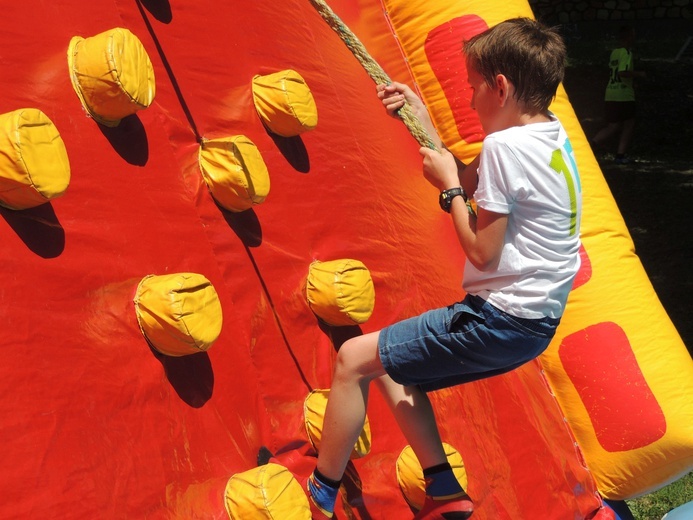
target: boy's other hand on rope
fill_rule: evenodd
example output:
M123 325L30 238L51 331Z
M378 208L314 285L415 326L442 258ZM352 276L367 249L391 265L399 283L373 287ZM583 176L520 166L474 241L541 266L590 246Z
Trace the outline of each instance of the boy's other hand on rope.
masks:
M442 144L425 105L415 92L407 85L395 81L388 84L381 83L377 85L376 90L378 96L389 115L395 118L402 119L421 145L433 148L440 148ZM416 131L410 126L412 117L416 120L417 125L413 125ZM404 105L408 105L406 113L401 112Z
M423 159L423 169L424 177L434 186L440 191L460 186L460 180L458 176L458 168L454 157L448 150L444 149L437 151L422 146L419 151Z
M379 84L376 88L378 97L382 100L384 106L388 114L393 117L399 118L398 111L408 102L414 114L420 119L424 116L428 116L425 106L419 97L415 94L411 88L401 83L393 82L389 84Z

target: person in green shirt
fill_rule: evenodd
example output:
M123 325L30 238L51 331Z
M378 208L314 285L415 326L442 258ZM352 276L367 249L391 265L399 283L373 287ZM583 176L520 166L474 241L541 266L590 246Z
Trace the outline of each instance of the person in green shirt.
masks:
M591 142L593 149L598 147L618 132L620 132L616 157L616 163L621 164L627 163L626 152L632 138L636 119L636 106L634 84L634 78L645 78L645 72L634 70L633 61L632 46L635 40L635 30L629 26L623 26L619 32L619 46L612 51L609 63L610 75L605 94L605 119L607 124L592 138Z

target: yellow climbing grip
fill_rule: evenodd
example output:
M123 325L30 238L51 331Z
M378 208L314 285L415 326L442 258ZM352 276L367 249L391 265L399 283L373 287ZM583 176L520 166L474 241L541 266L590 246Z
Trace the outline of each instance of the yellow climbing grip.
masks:
M405 499L409 505L417 511L422 508L425 500L425 484L422 467L412 449L411 446L406 446L400 454L396 463L396 472L399 485ZM447 443L442 443L447 457L455 476L463 488L467 490L467 476L462 457L456 449Z
M208 350L220 335L222 324L222 308L216 291L208 279L202 275L194 273L177 273L162 276L150 275L144 277L138 285L134 300L137 318L141 331L152 346L161 353L171 356L183 356Z
M56 127L44 113L34 108L24 108L0 115L0 205L13 209L20 210L37 206L63 195L67 189L70 181L70 167L66 148Z
M266 519L299 520L311 520L311 515L307 497L298 482L286 468L278 464L270 463L233 475L227 483L225 491L225 506L230 520Z
M243 211L263 202L269 193L270 183L268 171L264 161L257 147L247 137L240 135L231 137L204 141L199 150L199 164L204 179L213 197L219 205L228 210L236 212Z
M319 453L319 448L321 440L325 412L329 395L329 389L318 389L311 392L306 398L304 402L304 421L308 437L314 449ZM365 423L357 441L351 454L351 458L354 459L363 457L369 453L371 448L371 432L368 418L366 417Z
M316 127L318 121L317 108L312 93L302 76L296 71L289 69L263 76L259 74L253 78L252 87L253 98L256 109L260 118L269 130L278 135L286 137L293 137Z
M314 261L310 266L306 284L306 293L308 304L315 314L328 324L338 326L356 325L366 322L373 312L375 300L375 292L373 283L370 273L364 264L358 260L348 259L341 259L327 262Z
M76 35L71 39L68 50L68 66L73 87L86 111L98 122L111 127L117 126L121 119L149 106L153 101L155 94L155 80L153 68L148 55L139 39L127 29L115 28L85 39Z

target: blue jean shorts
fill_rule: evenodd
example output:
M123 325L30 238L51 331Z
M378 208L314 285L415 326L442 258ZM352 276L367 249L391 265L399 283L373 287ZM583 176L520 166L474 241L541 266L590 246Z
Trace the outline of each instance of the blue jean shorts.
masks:
M525 319L512 316L498 309L480 297L468 294L463 301L444 308L429 311L419 316L401 321L382 330L379 336L378 345L380 359L388 375L396 382L406 386L418 386L426 392L486 378L508 372L535 358L544 351L551 341L560 320L555 318Z

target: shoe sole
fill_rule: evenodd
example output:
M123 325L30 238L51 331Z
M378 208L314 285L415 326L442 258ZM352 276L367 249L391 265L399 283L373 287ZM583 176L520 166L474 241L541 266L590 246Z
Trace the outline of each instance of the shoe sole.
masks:
M448 512L446 513L442 513L441 516L446 520L466 520L471 517L472 513L473 512Z

